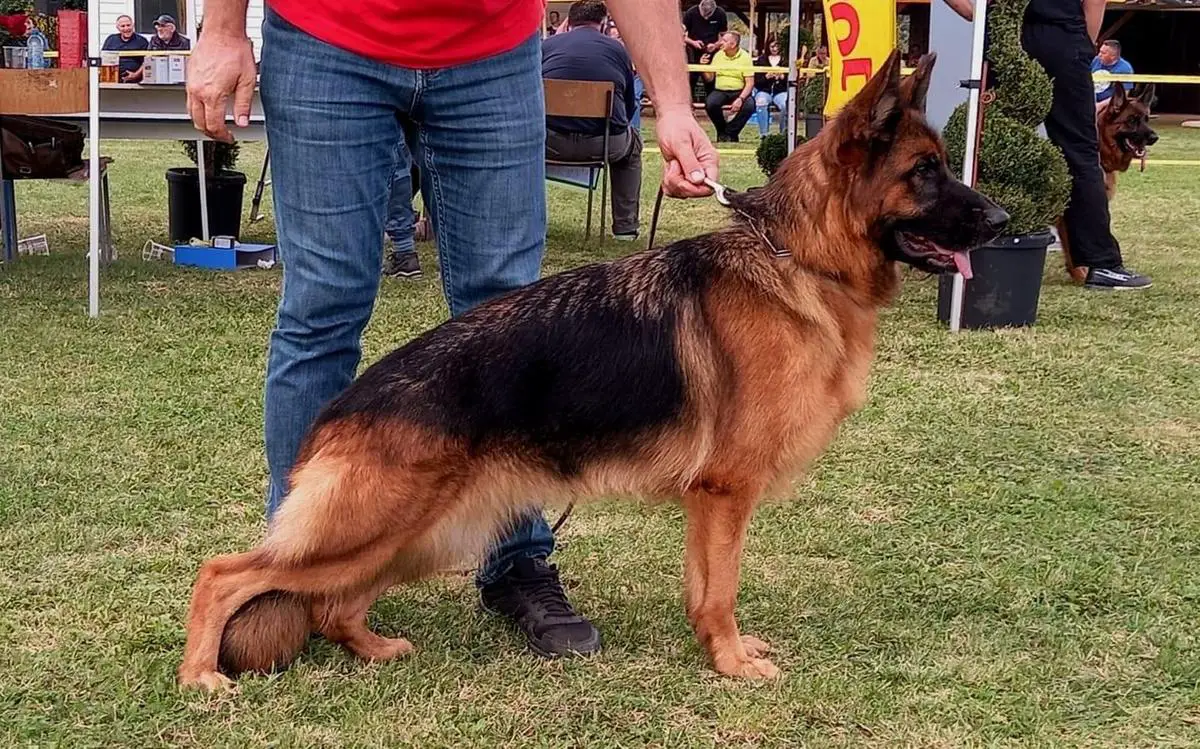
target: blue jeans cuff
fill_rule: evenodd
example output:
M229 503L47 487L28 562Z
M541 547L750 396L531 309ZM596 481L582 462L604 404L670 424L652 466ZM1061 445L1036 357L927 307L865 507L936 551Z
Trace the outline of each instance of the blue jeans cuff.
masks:
M510 571L515 561L521 558L546 559L553 553L555 544L552 532L540 510L534 510L525 514L515 522L508 534L494 546L488 558L476 572L476 586L482 587L498 580Z

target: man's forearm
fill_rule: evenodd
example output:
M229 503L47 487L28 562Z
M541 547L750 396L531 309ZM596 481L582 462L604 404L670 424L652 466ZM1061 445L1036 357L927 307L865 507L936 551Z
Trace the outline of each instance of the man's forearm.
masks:
M754 86L754 81L753 77L747 77L745 83L745 85L739 96L744 99L749 98Z
M205 33L213 33L225 35L240 36L246 36L247 12L248 0L207 0L204 4L203 28Z
M646 87L658 112L685 111L691 115L691 102L683 50L684 44L679 12L679 3L675 0L609 0L608 4Z
M1083 8L1088 34L1094 45L1097 42L1101 29L1106 6L1106 0L1083 0Z

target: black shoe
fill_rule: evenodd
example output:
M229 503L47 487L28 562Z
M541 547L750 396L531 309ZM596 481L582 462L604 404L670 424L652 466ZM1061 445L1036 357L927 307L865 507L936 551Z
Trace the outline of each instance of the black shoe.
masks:
M390 277L410 279L420 279L423 274L418 255L414 252L393 253L388 256L383 268L383 274Z
M1091 289L1104 290L1119 290L1142 289L1150 287L1152 283L1150 278L1123 267L1119 267L1111 269L1089 268L1084 287Z
M567 599L561 585L557 568L540 558L518 558L510 571L498 580L483 587L480 592L482 605L488 612L508 618L525 637L531 650L544 658L578 655L590 655L599 651L601 645L600 634L587 619L577 614Z

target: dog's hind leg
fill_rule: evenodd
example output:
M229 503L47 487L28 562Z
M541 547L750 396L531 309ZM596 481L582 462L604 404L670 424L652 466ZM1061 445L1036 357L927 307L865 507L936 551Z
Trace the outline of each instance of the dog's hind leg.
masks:
M336 597L347 592L360 591L383 579L398 551L413 534L405 530L405 523L388 523L389 488L398 477L381 470L375 462L317 455L293 472L293 485L263 545L248 553L212 559L201 568L194 589L188 621L188 639L179 673L180 684L215 688L229 681L218 672L222 639L229 622L242 606L257 596L273 591L295 594L308 601L317 596ZM256 643L241 643L229 651L246 652ZM262 629L253 627L238 629L245 638ZM365 519L361 522L346 522L347 517Z
M370 661L388 661L414 652L414 646L405 638L387 638L373 632L368 628L366 619L368 610L374 602L390 585L390 581L380 581L360 590L341 597L319 600L314 603L313 618L318 624L318 630L325 638L338 643L362 659Z
M222 636L227 622L241 606L256 596L274 589L269 577L269 555L260 549L240 554L215 557L202 566L195 584L188 616L187 631L188 635L183 660L178 673L181 686L198 686L210 690L229 685L231 681L219 672L217 668Z
M741 636L734 613L739 582L741 557L746 529L758 499L757 493L735 488L726 490L689 492L683 499L688 521L685 558L685 603L689 620L699 641L707 650L715 669L722 674L747 678L775 678L780 672L771 661L761 657L767 649L766 644L755 638Z
M1065 268L1069 276L1075 281L1081 283L1086 280L1088 269L1085 267L1075 265L1071 252L1070 239L1066 227L1065 220L1061 217L1056 224L1056 228L1058 235L1064 262Z

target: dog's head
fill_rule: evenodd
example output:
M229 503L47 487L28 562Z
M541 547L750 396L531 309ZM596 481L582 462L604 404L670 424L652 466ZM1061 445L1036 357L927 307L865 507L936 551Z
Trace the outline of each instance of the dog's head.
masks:
M961 272L970 278L969 251L997 237L1008 221L1008 214L988 198L963 184L951 173L942 139L925 121L924 108L935 56L922 56L914 74L901 82L900 55L894 51L880 70L820 136L827 162L833 162L831 182L845 181L848 193L843 210L864 228L888 260L898 261L931 273Z
M1149 123L1150 110L1155 97L1155 87L1152 83L1136 96L1128 96L1123 85L1116 82L1109 104L1100 114L1100 128L1103 136L1111 140L1123 152L1134 158L1140 159L1146 155L1146 149L1157 142L1158 136Z

